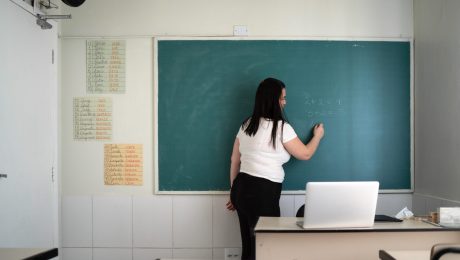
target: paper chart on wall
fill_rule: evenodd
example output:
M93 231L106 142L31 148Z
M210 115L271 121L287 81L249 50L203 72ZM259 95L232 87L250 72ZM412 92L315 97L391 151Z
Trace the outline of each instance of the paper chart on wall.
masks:
M87 93L92 94L120 94L125 93L126 89L125 81L126 43L124 40L88 40L86 43L86 49Z
M73 101L74 140L81 140L85 141L92 140L102 141L111 140L112 136L112 102L111 98L105 97L75 97Z
M105 144L104 149L104 185L143 185L143 151L142 144Z

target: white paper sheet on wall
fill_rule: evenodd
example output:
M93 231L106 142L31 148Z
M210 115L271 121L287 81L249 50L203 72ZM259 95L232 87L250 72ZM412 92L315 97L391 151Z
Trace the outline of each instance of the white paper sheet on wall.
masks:
M125 67L126 59L126 42L123 40L87 40L86 45L86 61L87 89L87 93L92 94L120 94L125 93L126 89L125 81L126 73Z
M75 97L73 101L73 112L74 134L74 140L80 140L89 141L87 140L106 141L112 139L112 102L111 98L105 97Z

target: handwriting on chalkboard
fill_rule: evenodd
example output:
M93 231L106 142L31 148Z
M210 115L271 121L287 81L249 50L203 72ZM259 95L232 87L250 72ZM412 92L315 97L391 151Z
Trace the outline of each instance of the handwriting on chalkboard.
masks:
M74 134L74 140L111 140L112 134L112 102L110 98L104 97L75 97L73 101L73 112Z
M317 117L332 117L340 114L344 112L343 104L343 100L341 98L337 98L323 97L314 98L308 95L304 99L304 103L306 106L306 110L305 112L308 118Z
M125 59L126 45L125 41L117 40L88 40L86 45L87 73L87 92L99 94L102 93L125 93L126 88L125 83Z
M104 181L105 185L143 185L143 150L141 144L105 144L104 149Z

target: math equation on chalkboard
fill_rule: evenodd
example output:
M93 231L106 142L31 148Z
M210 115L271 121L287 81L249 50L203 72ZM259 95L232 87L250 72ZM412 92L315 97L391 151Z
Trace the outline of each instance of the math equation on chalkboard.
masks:
M87 93L96 94L120 94L125 93L126 89L125 80L125 68L126 42L122 40L88 40L86 43L86 59Z
M81 140L86 141L91 140L102 141L111 140L112 136L112 102L111 98L105 97L75 97L73 101L73 112L74 134L74 140Z

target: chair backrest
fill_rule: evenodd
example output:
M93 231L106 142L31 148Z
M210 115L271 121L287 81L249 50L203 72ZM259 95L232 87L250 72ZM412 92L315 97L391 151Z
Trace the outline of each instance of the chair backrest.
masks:
M433 260L437 260L460 259L460 244L435 244L432 248L431 250L430 259Z
M305 205L304 203L298 210L296 214L296 217L304 217L304 213Z

